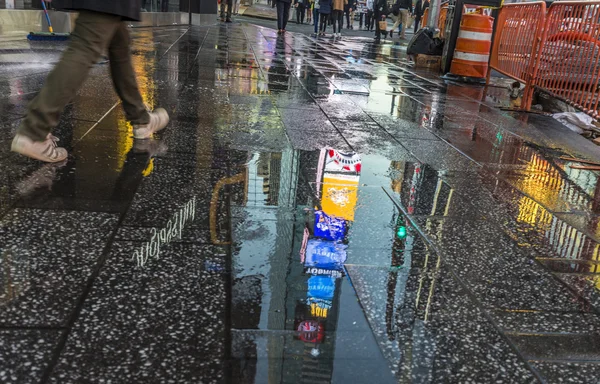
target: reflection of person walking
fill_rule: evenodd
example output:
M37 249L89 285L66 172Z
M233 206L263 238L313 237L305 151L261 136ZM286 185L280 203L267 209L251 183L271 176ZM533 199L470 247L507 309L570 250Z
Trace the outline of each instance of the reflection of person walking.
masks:
M276 0L277 8L277 17L278 33L284 33L289 19L290 8L291 4L291 0Z
M12 151L46 162L59 162L67 158L67 150L56 146L57 139L49 133L58 125L60 116L65 107L75 95L86 79L91 68L98 61L106 48L109 54L111 75L116 91L122 101L126 117L132 123L134 137L138 139L150 138L152 134L164 128L169 120L166 110L159 108L152 112L147 111L140 94L131 61L129 32L123 20L140 20L141 0L108 0L91 2L86 0L55 1L55 7L60 8L62 4L69 4L61 8L77 10L79 14L69 45L59 61L47 78L43 87L39 93L28 106L27 113L18 129L11 146Z

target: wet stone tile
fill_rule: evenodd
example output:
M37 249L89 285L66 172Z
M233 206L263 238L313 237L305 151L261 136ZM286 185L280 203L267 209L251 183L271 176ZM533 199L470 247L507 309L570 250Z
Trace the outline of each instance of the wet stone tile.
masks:
M390 134L396 138L408 138L428 140L437 140L439 138L419 124L419 119L415 119L409 118L410 119L401 118L385 114L370 113L371 118Z
M3 240L0 246L3 269L9 271L12 289L4 294L4 308L0 315L0 323L5 326L61 326L65 325L85 287L86 282L96 265L112 232L116 227L118 216L110 214L69 211L56 211L29 209L15 209L8 212L0 221L0 234Z
M531 364L550 382L563 383L561 382L574 383L584 383L590 380L590 378L595 377L600 373L600 366L595 363L587 363L583 362L579 363L570 363L566 362L562 363L558 362L548 362L536 361Z
M421 162L429 165L435 169L441 171L465 171L474 172L478 170L478 165L443 141L422 140L403 138L398 138L398 141L405 147Z
M176 381L197 382L220 382L223 372L224 346L224 278L220 272L225 258L222 250L214 247L185 244L165 244L160 250L159 258L151 256L143 267L138 267L132 257L139 246L138 243L116 242L74 326L66 345L52 374L50 382L78 381L90 377L103 381L120 380L123 376L136 380L151 382L167 377Z
M528 335L510 336L510 338L517 346L526 359L535 361L544 360L551 360L568 362L571 361L597 361L600 353L600 335Z
M49 367L53 352L57 345L61 336L62 331L58 330L20 330L2 329L0 332L0 360L4 363L0 372L0 380L4 383L11 383L40 382L44 373Z
M498 310L496 311L491 311L490 314L499 327L505 331L517 334L597 334L600 328L600 317L594 313L560 312L550 311L546 312L542 311L506 311Z
M417 224L441 251L445 261L451 265L458 275L486 308L545 310L563 310L570 311L583 309L586 305L569 290L553 278L551 274L531 260L534 256L521 249L518 244L507 237L494 225L482 220L474 221L447 218L441 219L416 217Z
M307 131L300 129L288 129L286 132L293 148L295 149L308 151L320 149L329 146L342 151L351 151L350 147L341 134L337 132L326 133L319 131Z

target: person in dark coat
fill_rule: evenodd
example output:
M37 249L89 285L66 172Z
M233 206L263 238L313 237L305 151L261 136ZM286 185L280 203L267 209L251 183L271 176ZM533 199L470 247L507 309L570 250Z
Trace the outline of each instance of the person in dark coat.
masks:
M423 15L426 9L429 8L430 4L429 0L417 0L414 10L414 18L415 16L414 25L414 34L415 32L416 34L419 29L419 25Z
M277 17L278 33L285 33L288 20L289 20L289 16L291 4L291 0L276 0L277 8Z
M90 70L98 61L106 48L108 50L111 75L115 89L121 99L126 118L133 124L133 134L136 139L145 139L166 126L169 120L166 110L159 108L152 112L147 110L140 94L131 60L129 31L123 20L140 20L141 0L64 0L52 2L55 8L80 11L69 43L60 60L48 76L41 90L28 106L26 116L22 121L12 142L11 150L26 156L46 162L61 162L69 156L64 148L57 147L57 138L51 135L51 130L58 125L61 114L65 107L73 98L88 76Z
M344 12L346 20L346 28L349 29L353 29L353 24L355 5L355 0L348 0L347 4L344 7Z
M296 20L297 24L303 24L306 12L306 9L305 2L308 2L308 0L296 0L294 1L294 5L296 8Z
M376 36L375 43L380 43L381 39L381 34L384 33L387 35L387 32L381 31L379 23L380 21L384 21L389 13L389 8L387 4L387 0L375 0L374 9L374 21L376 28Z
M327 25L329 21L330 15L332 11L332 0L320 0L319 5L320 23L319 36L325 36Z

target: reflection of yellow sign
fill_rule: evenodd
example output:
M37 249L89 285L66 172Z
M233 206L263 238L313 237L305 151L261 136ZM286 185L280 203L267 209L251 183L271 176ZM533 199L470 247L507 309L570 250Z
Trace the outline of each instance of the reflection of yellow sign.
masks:
M357 196L359 180L359 176L325 173L323 181L323 186L321 206L323 210L326 214L351 221L354 221L354 211L357 201Z
M311 311L311 315L317 317L323 318L327 318L328 314L328 308L324 308L320 307L317 303L313 303L310 305Z

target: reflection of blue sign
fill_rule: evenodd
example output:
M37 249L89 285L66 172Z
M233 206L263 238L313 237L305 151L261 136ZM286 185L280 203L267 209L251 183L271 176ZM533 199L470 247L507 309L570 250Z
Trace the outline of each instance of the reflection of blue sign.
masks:
M318 267L328 269L336 269L340 268L347 258L346 249L345 245L337 243L315 239L310 239L307 244L305 255L305 266L310 267Z
M315 214L314 236L321 238L334 241L339 241L343 239L345 235L346 231L346 221L343 219L332 217L328 215L322 211L316 209Z
M327 276L313 276L308 279L308 297L330 300L333 299L335 287L335 279L331 277Z

